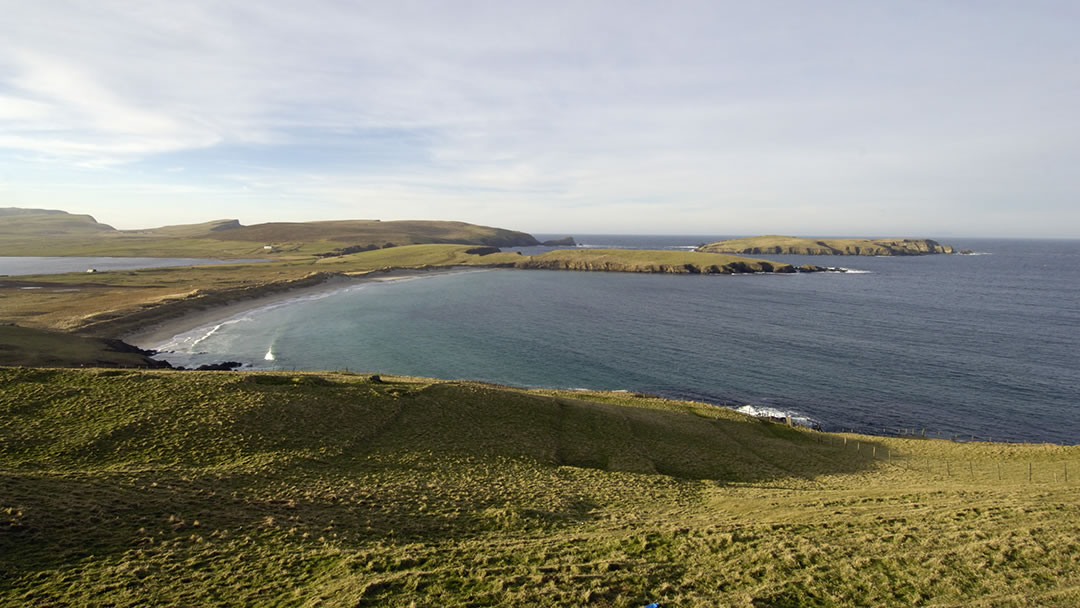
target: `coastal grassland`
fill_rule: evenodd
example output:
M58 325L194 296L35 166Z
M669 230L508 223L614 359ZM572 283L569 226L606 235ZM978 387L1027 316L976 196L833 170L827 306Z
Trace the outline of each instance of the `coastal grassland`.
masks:
M421 268L459 266L510 266L524 257L512 252L486 253L481 247L450 244L419 244L375 250L340 256L321 259L315 264L319 270L347 272L364 272L372 270L388 268Z
M723 253L756 255L767 254L824 255L853 255L874 256L917 255L953 253L953 247L928 239L868 239L806 238L776 235L766 235L720 241L700 246L696 251Z
M257 298L301 287L312 287L338 275L360 276L393 268L416 269L456 266L486 266L504 263L519 256L508 254L483 255L466 253L477 246L436 244L399 247L331 258L303 258L255 263L246 263L66 274L23 276L0 280L0 322L15 323L29 327L78 331L100 336L116 336L133 328L197 310L204 310L227 303Z
M1075 605L1080 599L1080 487L1075 478L976 478L926 471L917 465L927 457L1049 467L1080 466L1077 447L965 444L934 440L831 435L742 416L729 410L629 394L523 390L473 383L335 373L218 373L0 368L0 605L489 606L502 605L723 606L968 605L972 606Z
M723 254L667 250L584 249L552 251L522 260L516 265L520 268L536 268L541 269L693 274L724 274L748 272L795 272L794 268L787 264Z
M11 325L0 325L0 365L7 366L77 367L84 366L102 367L139 368L155 367L161 365L145 355L115 340L82 337L60 332L27 328Z
M323 258L301 256L264 262L147 269L0 278L0 321L30 327L75 331L94 336L113 337L190 312L281 293L300 287L313 287L334 277L377 277L388 270L429 270L459 267L499 267L682 273L793 272L789 265L727 255L671 251L606 250L561 250L530 257L508 252L489 253L490 247L454 244L416 244Z
M73 215L62 211L7 208L0 208L0 255L15 256L129 256L234 258L306 256L354 247L379 247L423 243L453 243L496 246L537 245L535 238L522 232L452 221L399 221L355 220L279 223L268 223L244 226L235 220L217 220L203 223L136 230L117 230L86 215Z

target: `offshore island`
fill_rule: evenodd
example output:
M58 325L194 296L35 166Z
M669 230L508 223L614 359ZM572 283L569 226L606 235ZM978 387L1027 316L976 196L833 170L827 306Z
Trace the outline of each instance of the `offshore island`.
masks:
M825 433L702 403L666 400L639 393L525 389L479 383L344 372L188 371L150 368L160 363L116 338L337 281L374 280L462 266L694 274L796 273L790 264L704 251L561 250L527 257L500 248L537 245L526 233L453 222L318 222L243 226L233 220L122 232L83 216L41 210L2 210L0 214L0 255L121 256L187 256L238 260L232 264L0 278L0 455L0 605L62 605L639 606L1074 605L1080 602L1080 548L1076 543L1078 446L957 442L922 436L915 428L897 436Z
M809 255L899 256L910 256L954 253L953 246L943 245L931 239L913 239L909 238L895 239L818 239L771 235L726 240L702 245L695 250L701 252L759 255L776 254Z

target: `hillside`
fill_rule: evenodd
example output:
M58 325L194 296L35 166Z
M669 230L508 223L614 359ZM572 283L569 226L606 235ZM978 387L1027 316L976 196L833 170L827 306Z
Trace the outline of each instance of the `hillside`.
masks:
M791 273L796 269L787 264L727 255L676 251L621 250L560 250L530 257L483 246L422 243L327 257L303 257L260 263L143 269L139 270L0 278L0 323L16 323L23 326L74 331L100 337L116 337L134 329L192 312L231 303L280 293L290 289L315 286L334 277L361 276L394 268L426 270L464 266L534 269L723 274L758 272ZM805 266L799 270L822 270L818 267Z
M934 440L829 435L759 420L714 407L615 393L526 391L480 384L346 374L0 369L0 605L441 606L639 606L658 601L662 606L1075 605L1080 599L1078 448L956 443Z
M516 264L517 268L539 269L690 274L733 274L759 272L774 273L792 273L797 271L791 265L749 258L707 253L663 250L580 249L576 250L557 250L526 258Z
M376 248L397 245L427 243L454 243L489 246L525 246L539 244L534 237L522 232L450 221L400 221L358 220L258 224L244 227L236 220L225 219L195 224L133 230L117 230L86 215L74 215L54 210L3 208L0 212L0 256L110 256L250 258L301 256L340 252L347 249Z
M113 227L97 222L91 215L78 215L56 210L9 208L0 208L0 243L9 238L26 237L42 237L57 238L86 236L97 237L103 234L116 232ZM1 252L0 255L11 255Z
M82 367L86 366L132 368L165 367L163 363L150 359L148 354L117 340L112 339L81 337L65 333L0 324L0 366Z
M936 254L949 254L954 252L952 246L940 244L930 239L824 239L804 238L775 235L768 235L720 241L700 246L696 251L703 252L754 255L773 254L820 255L902 256Z

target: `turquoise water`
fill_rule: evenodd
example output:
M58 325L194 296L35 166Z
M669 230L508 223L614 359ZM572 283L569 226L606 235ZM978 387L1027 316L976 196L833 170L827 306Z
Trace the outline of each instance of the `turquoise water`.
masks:
M954 241L986 255L901 258L808 258L813 263L842 264L859 272L770 276L687 276L499 270L477 271L358 286L331 295L253 311L214 327L202 328L164 346L166 359L181 366L230 359L256 367L284 369L336 369L481 380L522 386L632 390L791 414L828 429L895 432L901 428L927 428L927 433L1075 443L1080 432L1080 244L1076 241ZM673 247L697 244L694 237L607 237L612 247L664 239ZM799 256L771 256L784 262L803 263Z

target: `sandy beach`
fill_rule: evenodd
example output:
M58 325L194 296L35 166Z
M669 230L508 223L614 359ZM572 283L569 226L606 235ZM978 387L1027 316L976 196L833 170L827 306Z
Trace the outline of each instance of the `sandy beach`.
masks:
M375 271L359 275L336 275L317 285L296 288L252 298L239 299L225 304L187 311L166 321L150 324L120 336L125 342L146 349L153 349L168 342L173 337L198 328L210 326L252 310L287 301L333 293L363 283L401 280L418 276L462 272L463 268L439 268L435 269L397 269L386 271Z

